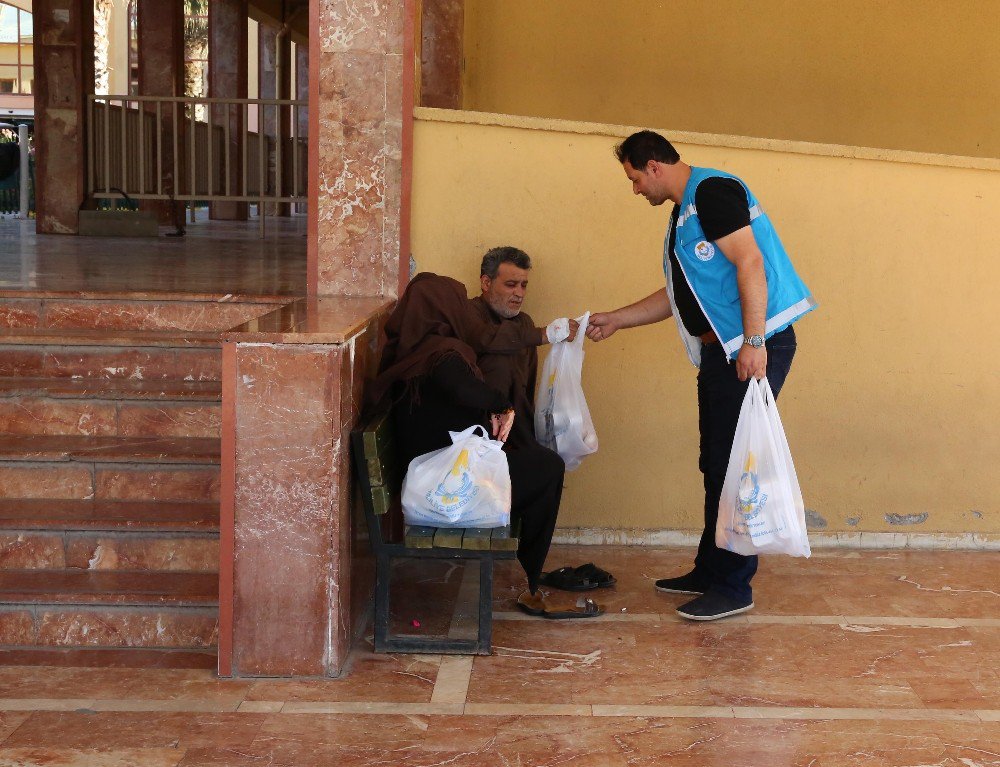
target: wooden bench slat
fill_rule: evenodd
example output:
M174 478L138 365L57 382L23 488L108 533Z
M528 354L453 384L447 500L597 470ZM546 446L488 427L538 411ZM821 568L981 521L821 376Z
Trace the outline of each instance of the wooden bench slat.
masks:
M462 548L464 528L437 528L434 537L434 548Z
M491 546L491 541L492 529L488 528L466 528L464 534L462 542L462 548L468 550L490 550Z
M412 526L408 525L405 529L404 537L406 546L410 548L433 548L436 528L425 526Z
M516 550L518 546L518 538L512 535L511 525L501 528L496 528L492 529L491 540L491 550L498 550L507 551Z
M365 427L363 434L364 454L366 459L376 459L381 455L385 454L385 449L391 441L391 419L388 411L379 416Z
M388 487L372 487L370 490L371 494L373 511L375 515L381 516L387 513L391 507L393 494Z

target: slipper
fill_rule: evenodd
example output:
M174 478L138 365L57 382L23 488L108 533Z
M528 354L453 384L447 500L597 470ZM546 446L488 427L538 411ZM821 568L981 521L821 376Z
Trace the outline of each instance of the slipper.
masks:
M598 617L604 613L604 609L590 598L586 598L578 601L576 606L568 607L557 609L546 609L542 617L554 620Z
M608 572L598 567L592 563L587 563L576 568L576 572L591 581L597 583L598 588L604 588L612 586L616 584L616 578Z
M524 591L518 596L516 604L521 611L533 616L540 617L546 614L544 598L541 593L531 594L530 591Z
M578 592L591 590L603 587L609 587L616 583L616 579L608 572L596 567L592 562L576 568L567 566L547 573L543 573L539 581L540 584L561 590Z
M576 604L552 609L546 604L543 594L539 592L533 595L528 591L524 591L518 597L516 602L519 609L529 615L554 620L596 617L603 614L604 609L589 598L578 600Z

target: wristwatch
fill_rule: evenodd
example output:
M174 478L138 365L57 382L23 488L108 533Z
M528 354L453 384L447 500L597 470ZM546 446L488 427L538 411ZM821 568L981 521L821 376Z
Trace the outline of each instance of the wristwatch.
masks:
M765 340L763 336L759 335L752 335L752 336L744 338L744 344L748 345L755 348L762 348L765 344Z

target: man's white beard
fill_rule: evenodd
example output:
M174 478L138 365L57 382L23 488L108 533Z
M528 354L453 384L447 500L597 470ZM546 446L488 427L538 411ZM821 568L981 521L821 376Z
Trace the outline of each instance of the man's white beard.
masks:
M520 308L516 309L513 309L508 306L500 299L487 295L485 297L488 304L495 313L504 318L510 319L517 316L520 312Z

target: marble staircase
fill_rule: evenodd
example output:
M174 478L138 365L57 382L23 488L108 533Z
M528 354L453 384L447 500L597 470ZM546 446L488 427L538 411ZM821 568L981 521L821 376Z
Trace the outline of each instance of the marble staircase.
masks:
M216 304L189 301L182 312L177 301L118 301L128 310L124 319L114 300L97 300L88 314L85 301L0 297L0 359L0 664L22 664L214 667L218 632L219 492L221 389L220 329L274 308L272 303L246 304L241 313L228 304L213 314ZM163 327L171 321L184 326L183 316L198 318L181 328Z

